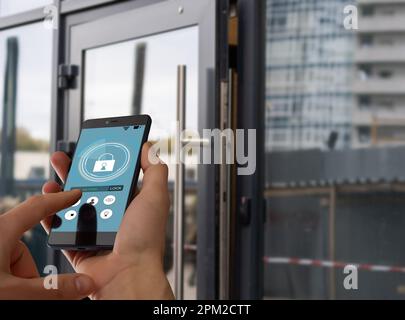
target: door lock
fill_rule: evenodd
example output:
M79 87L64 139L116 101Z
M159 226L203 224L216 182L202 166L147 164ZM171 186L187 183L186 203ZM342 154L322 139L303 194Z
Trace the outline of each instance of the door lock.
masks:
M251 198L247 197L243 197L241 198L240 211L240 215L241 223L243 226L247 226L250 224L251 218Z

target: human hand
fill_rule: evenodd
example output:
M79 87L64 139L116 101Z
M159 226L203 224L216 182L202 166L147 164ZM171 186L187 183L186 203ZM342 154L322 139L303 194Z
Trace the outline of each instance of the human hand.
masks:
M92 279L88 275L70 274L58 275L57 280L57 289L46 289L44 285L44 279L40 277L34 261L27 247L20 239L25 232L33 227L42 220L58 211L68 207L75 203L81 197L81 192L77 190L68 192L61 192L53 194L35 196L30 198L15 208L0 216L0 299L81 299L87 296L95 289L95 285Z
M144 175L141 189L126 211L115 241L113 251L64 251L64 253L76 271L85 273L94 279L97 289L90 297L94 299L170 299L174 298L169 284L163 269L163 261L166 226L169 209L168 176L168 167L163 164L153 164L149 161L148 156L151 145L147 143L142 147L141 164ZM52 165L61 180L65 181L71 160L63 152L57 152L52 155L51 160ZM60 186L55 182L47 182L43 188L43 193L51 193L61 191ZM48 218L42 222L45 230L49 231L52 219Z

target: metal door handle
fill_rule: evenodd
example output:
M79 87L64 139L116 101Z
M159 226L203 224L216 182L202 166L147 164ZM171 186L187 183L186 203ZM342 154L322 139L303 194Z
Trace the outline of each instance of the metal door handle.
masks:
M186 144L190 146L200 146L205 147L210 145L210 140L208 139L190 138L183 138L185 139L181 139L182 146Z
M181 137L182 133L185 129L186 88L186 66L179 64L177 72L177 108L176 117L178 129L176 134L175 145L176 158L174 192L174 288L176 299L183 300L184 266L184 260L183 256L184 244L184 164L181 152L183 144Z

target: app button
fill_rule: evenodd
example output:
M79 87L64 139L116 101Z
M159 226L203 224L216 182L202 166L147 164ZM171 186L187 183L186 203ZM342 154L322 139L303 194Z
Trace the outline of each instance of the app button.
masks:
M81 199L79 199L76 203L72 205L72 207L76 207L81 203Z
M113 214L112 210L108 209L103 210L100 214L100 217L103 219L109 219L112 215Z
M114 195L109 195L105 197L103 201L105 205L112 205L115 201L116 199Z
M77 212L73 210L70 210L66 212L65 215L65 219L68 220L72 220L76 218L77 214Z
M87 199L87 203L92 205L95 206L98 202L98 198L95 196L93 196Z

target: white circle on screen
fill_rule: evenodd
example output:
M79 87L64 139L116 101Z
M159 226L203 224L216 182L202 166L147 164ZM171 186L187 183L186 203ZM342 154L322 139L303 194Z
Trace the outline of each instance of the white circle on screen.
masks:
M114 195L109 195L105 197L103 201L105 205L112 205L115 201L116 199Z
M103 210L100 214L100 217L105 220L111 218L111 217L113 213L111 209L107 209Z
M81 203L81 199L79 199L76 203L72 205L72 207L76 207Z
M89 197L87 200L87 203L92 205L94 206L98 203L99 199L95 196L91 196L93 197Z
M72 220L76 218L77 214L77 212L73 210L70 210L66 212L65 215L65 219L68 220Z

